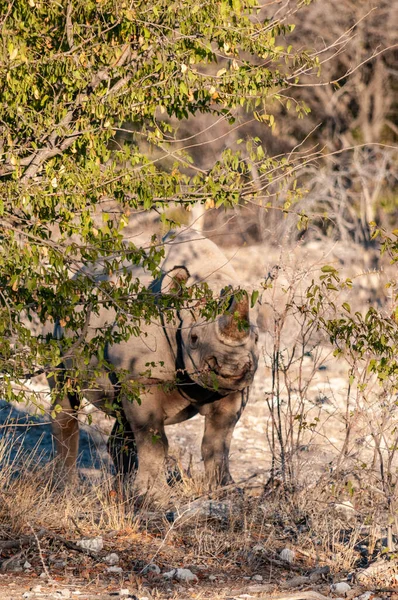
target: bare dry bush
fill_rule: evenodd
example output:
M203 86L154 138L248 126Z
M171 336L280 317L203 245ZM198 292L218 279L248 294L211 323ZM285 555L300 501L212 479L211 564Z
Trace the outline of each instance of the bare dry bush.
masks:
M264 342L262 390L269 410L267 436L271 453L270 466L270 490L279 481L285 490L308 490L306 502L318 504L320 488L323 502L330 507L348 506L348 512L356 513L360 523L371 523L379 530L379 537L388 536L386 546L394 549L393 534L398 535L395 515L397 498L397 438L396 385L393 380L378 381L372 370L372 361L379 361L382 357L370 351L363 355L355 345L362 333L353 331L352 337L338 358L334 356L336 348L324 323L351 313L365 318L368 311L384 320L391 310L392 296L382 286L395 272L384 265L386 272L367 271L366 255L346 254L342 262L330 250L328 256L305 259L301 248L295 265L294 255L285 253L280 260L280 276L264 294L261 313ZM326 263L337 265L342 282L348 277L350 285L331 285L324 277L334 272L335 266L320 267ZM312 287L325 284L315 303L311 301L311 281ZM390 329L393 336L394 326L391 321ZM337 253L344 255L340 246Z

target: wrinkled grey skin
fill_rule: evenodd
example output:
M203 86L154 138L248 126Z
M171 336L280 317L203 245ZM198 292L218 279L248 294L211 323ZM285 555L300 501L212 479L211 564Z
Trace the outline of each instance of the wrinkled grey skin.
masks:
M258 358L256 326L252 323L247 331L239 330L232 315L222 315L213 322L207 322L190 310L183 309L173 322L164 326L159 322L144 326L140 338L132 337L127 341L109 346L107 359L115 371L127 372L131 381L144 381L147 387L141 394L141 404L129 400L128 394L118 393L106 371L96 381L95 389L85 389L84 396L102 409L116 401L121 404L122 420L126 426L126 442L135 456L131 457L134 465L139 464L133 485L138 493L155 492L165 484L165 461L168 447L165 426L182 422L198 413L204 416L205 422L202 450L206 476L210 482L223 485L231 481L229 469L229 449L234 428L246 403L248 388L252 382L257 366ZM178 293L178 286L206 282L217 296L227 285L238 289L241 283L228 260L215 244L193 230L179 234L166 245L166 257L162 265L163 277L161 292ZM68 473L72 473L75 467L78 450L78 423L76 417L75 400L58 394L54 381L50 379L56 402L62 406L62 410L53 421L53 432L58 453ZM114 322L115 313L104 309L99 315L91 318L87 337L95 335L95 329ZM248 300L245 298L238 303L234 300L230 309L231 313L239 312L242 318L248 318ZM189 377L190 384L184 386L162 385L174 382L177 378ZM147 274L140 272L140 279L145 286L151 283ZM186 373L176 373L182 358ZM154 363L149 378L147 363ZM99 361L93 356L91 366L96 367ZM113 448L114 459L118 450L116 444ZM71 358L65 366L74 364ZM217 380L217 393L213 390Z

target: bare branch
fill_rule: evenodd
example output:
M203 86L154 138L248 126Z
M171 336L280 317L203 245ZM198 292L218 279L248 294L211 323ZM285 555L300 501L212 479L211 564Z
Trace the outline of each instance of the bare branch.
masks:
M69 0L67 7L66 16L66 34L68 43L70 50L74 49L73 27L72 20L72 15L73 9L72 2L73 1Z

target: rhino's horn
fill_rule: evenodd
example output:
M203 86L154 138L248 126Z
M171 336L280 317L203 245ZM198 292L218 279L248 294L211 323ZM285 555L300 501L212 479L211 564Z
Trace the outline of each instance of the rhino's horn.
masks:
M220 317L219 326L219 330L222 336L234 340L239 341L245 339L249 334L249 302L248 297L246 294L238 301L234 298L227 314Z

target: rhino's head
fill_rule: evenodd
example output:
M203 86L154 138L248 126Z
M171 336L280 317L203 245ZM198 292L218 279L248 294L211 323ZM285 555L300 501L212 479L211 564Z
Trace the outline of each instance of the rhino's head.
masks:
M259 352L258 347L258 335L256 325L250 322L249 311L249 300L246 294L240 293L239 299L232 295L229 299L229 306L227 312L219 316L215 320L207 321L199 314L199 310L185 309L181 311L181 321L179 331L179 346L178 350L187 373L192 380L203 387L221 392L239 391L248 387L252 382L257 368ZM185 269L173 273L173 280L179 284L186 283L189 275Z

